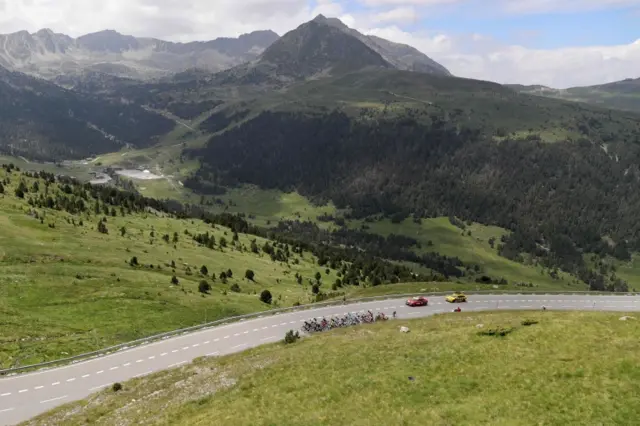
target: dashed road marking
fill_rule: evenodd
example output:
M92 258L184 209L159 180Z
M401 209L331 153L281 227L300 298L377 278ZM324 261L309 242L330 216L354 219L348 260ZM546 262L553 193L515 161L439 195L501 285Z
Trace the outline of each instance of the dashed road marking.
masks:
M125 367L129 366L132 364L130 363L126 363L122 365Z
M149 356L148 359L151 360L155 359L157 357L155 356Z
M12 411L16 408L6 408L8 409L4 409L0 410L0 413Z
M103 370L99 370L101 371L96 372L96 374L101 374L105 371Z
M46 403L55 401L60 400L68 397L66 396L68 395L63 395L65 396L62 396L46 400L42 401L40 401L41 404L45 404Z
M240 336L240 333L236 333L235 332L234 337L236 337Z
M189 348L190 347L186 346L181 349L183 350L188 350Z
M66 382L72 382L76 380L75 378L69 378L71 379L67 379Z
M223 339L228 339L231 337L228 335L223 337L225 338Z
M268 329L269 328L265 326L261 328L263 329L262 330Z
M19 390L18 393L23 393L28 392L28 389L21 389L23 390Z
M257 328L255 328L251 331L256 332L260 330Z
M60 384L60 382L55 382L50 385L52 386L56 386Z
M86 378L90 376L90 374L86 374L82 376L82 378Z
M10 396L11 394L11 392L6 393L0 394L0 397Z
M44 386L38 386L34 387L34 390L38 390L44 388Z
M160 356L163 357L161 356L166 356L167 355L166 351L165 353L161 353Z
M248 334L249 332L250 331L247 331L243 332L243 334Z
M210 342L211 341L206 341L202 344L209 344Z
M275 328L279 326L276 324L271 326L273 328Z
M213 340L215 341L213 342L217 342L221 339L217 338Z
M112 367L108 370L113 371L118 369L118 367L116 366Z

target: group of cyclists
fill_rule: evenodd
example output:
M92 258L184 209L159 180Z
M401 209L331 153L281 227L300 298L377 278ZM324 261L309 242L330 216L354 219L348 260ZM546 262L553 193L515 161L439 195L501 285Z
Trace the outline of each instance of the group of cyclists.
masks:
M368 324L380 321L385 321L389 319L384 313L379 313L374 315L370 310L364 313L349 313L341 317L333 317L329 319L325 318L319 319L315 318L304 322L302 330L307 333L311 333L327 331L332 329L346 327L361 324ZM394 312L392 317L396 318L396 312Z

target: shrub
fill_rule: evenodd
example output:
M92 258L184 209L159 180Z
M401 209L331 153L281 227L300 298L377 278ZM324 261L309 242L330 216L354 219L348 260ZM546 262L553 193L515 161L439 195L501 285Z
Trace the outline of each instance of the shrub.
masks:
M112 385L112 389L114 392L118 392L122 390L123 388L122 384L118 382L117 382Z
M171 283L174 285L178 285L179 284L179 280L178 279L174 274L171 279Z
M260 299L263 303L270 304L271 304L272 300L272 295L269 290L263 290L260 295Z
M514 331L514 327L495 326L497 327L492 327L478 332L479 335L490 336L494 336L503 337L509 334Z
M254 281L255 274L253 270L247 269L245 273L245 278L250 281Z
M525 326L529 326L533 325L538 324L538 321L536 320L530 319L526 319L521 322L521 325Z
M138 260L136 256L133 256L130 260L129 262L130 266L137 266L138 264Z
M205 276L209 275L208 274L208 269L204 264L200 269L200 273Z
M289 330L285 335L284 342L286 344L290 344L294 343L298 340L300 339L299 332L293 330Z
M208 293L211 289L211 285L205 280L201 280L199 284L198 289L200 293Z
M241 292L241 290L240 286L236 283L234 283L230 288L230 290L237 293Z

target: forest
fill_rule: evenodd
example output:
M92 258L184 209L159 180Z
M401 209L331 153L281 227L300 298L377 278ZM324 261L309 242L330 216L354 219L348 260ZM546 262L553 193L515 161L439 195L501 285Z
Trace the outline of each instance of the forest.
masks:
M557 266L574 272L583 266L581 253L592 252L628 259L631 251L640 249L640 226L636 214L640 205L640 195L636 190L640 175L640 134L630 135L636 140L605 147L589 139L589 127L583 125L584 135L580 140L546 144L534 137L523 139L504 138L498 142L476 129L465 128L433 115L428 123L418 122L409 117L403 119L366 121L335 112L315 115L283 112L266 112L247 122L212 138L205 148L187 152L204 160L195 177L220 185L246 183L287 191L296 190L316 201L333 201L338 208L350 207L353 217L360 218L378 214L423 217L451 216L506 228L514 233L499 246L502 255L517 260L521 252L536 254L550 267Z

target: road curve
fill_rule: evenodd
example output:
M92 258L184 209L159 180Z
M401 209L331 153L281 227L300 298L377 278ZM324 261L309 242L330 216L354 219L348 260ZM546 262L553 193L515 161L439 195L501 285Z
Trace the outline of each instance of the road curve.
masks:
M409 308L404 305L405 299L393 299L362 303L332 306L268 316L203 330L119 352L106 356L57 368L0 379L0 425L11 425L28 419L62 404L83 398L116 382L120 382L161 370L179 366L201 356L220 356L282 339L286 331L293 329L299 330L305 320L362 311L384 312L390 316L395 310L399 319L417 318L445 312L451 312L455 306L446 302L443 296L429 297L429 306ZM592 310L629 312L640 311L640 296L556 295L470 295L468 303L460 305L463 311L541 309L543 305L552 310Z

